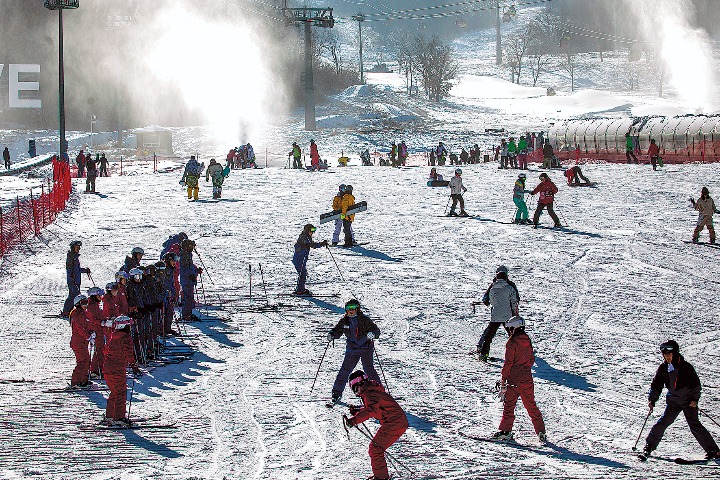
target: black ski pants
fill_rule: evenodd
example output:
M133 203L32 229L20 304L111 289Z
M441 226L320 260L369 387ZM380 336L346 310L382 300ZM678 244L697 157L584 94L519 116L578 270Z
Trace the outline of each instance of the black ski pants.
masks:
M638 158L637 158L632 150L626 150L626 156L627 162L628 164L632 163L631 158L634 159L634 163L637 164L639 163Z
M581 169L577 166L573 168L573 175L574 183L579 184L581 183L581 178L584 183L590 183L589 179L583 175Z
M703 449L707 452L712 450L717 451L718 446L713 438L706 428L701 424L698 417L699 411L698 407L692 407L688 406L682 407L675 404L668 403L662 416L652 428L646 440L646 449L653 451L656 449L662 438L666 429L673 423L681 412L683 412L691 432Z
M553 207L553 202L546 204L542 204L538 202L534 215L533 220L534 225L538 226L540 214L545 207L548 213L553 220L556 227L561 225L560 221L558 217L555 213Z
M489 355L491 344L500 326L504 326L504 323L498 322L490 322L487 326L482 335L478 343L477 349L481 355Z
M458 203L460 204L460 209L461 213L465 211L464 208L464 200L462 195L460 194L451 194L452 201L451 212L451 213L454 212Z
M343 225L344 239L344 246L347 247L351 247L353 244L352 234L351 227L351 221L347 219L343 219L345 220L342 220Z

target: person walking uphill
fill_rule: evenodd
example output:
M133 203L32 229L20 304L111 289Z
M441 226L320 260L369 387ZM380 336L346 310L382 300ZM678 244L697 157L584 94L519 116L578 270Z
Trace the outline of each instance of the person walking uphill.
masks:
M373 475L373 480L389 480L389 474L385 457L385 452L392 445L404 434L408 427L408 422L406 414L393 397L386 392L382 385L372 380L362 371L356 371L350 375L348 383L353 392L363 400L363 407L350 406L350 410L352 417L344 419L346 426L351 428L360 424L371 418L377 419L380 423L380 427L371 441L368 451L370 456Z
M455 208L459 202L460 207L460 212L459 216L465 217L469 216L464 209L464 205L463 192L467 191L462 182L462 170L458 168L455 170L455 174L453 178L451 178L449 186L451 190L452 205L448 216L458 216L455 212Z
M541 181L531 193L531 195L540 194L533 220L533 228L537 228L538 226L540 214L541 214L543 209L547 208L548 213L554 222L554 227L560 227L562 226L559 219L553 210L554 196L558 191L557 187L550 179L546 173L542 173L539 177Z
M184 322L192 321L193 314L192 312L195 306L195 289L199 275L203 272L202 268L196 266L193 262L193 253L196 243L190 239L186 239L181 242L180 261L180 282L182 293L182 311L181 315Z
M307 263L311 248L319 248L328 245L327 239L321 242L314 242L312 237L317 228L311 224L306 224L298 238L294 246L294 253L292 262L298 274L297 284L293 295L299 295L310 296L313 294L306 288L305 284L307 277Z
M229 163L224 167L220 164L216 162L214 158L212 158L206 170L206 182L212 178L213 192L213 199L220 199L222 194L222 187L225 178L229 175L230 171Z
M508 270L506 266L501 265L497 267L495 277L483 296L482 303L491 307L491 316L490 321L479 340L476 351L470 353L478 353L480 361L487 361L489 357L489 353L492 341L499 327L512 317L518 314L519 294L517 287L508 277Z
M194 155L193 154L186 165L180 184L183 184L187 186L187 190L188 200L195 199L193 200L198 200L199 190L199 178L204 168L204 163L198 163Z
M514 316L506 322L505 326L510 336L506 344L505 359L498 387L504 404L503 409L503 414L498 431L492 437L497 440L508 441L513 439L512 430L515 418L515 408L519 396L531 420L535 431L541 443L546 443L547 439L543 417L535 401L534 386L531 369L535 361L531 340L525 332L525 322L522 317Z
M364 370L370 379L381 385L380 379L374 367L373 359L374 349L374 340L380 337L380 331L376 324L360 310L360 304L357 300L353 299L345 303L345 314L331 330L328 334L328 340L338 339L344 334L346 338L346 348L343 361L332 388L332 402L339 401L349 377L360 360Z
M643 453L639 455L641 460L646 460L657 447L661 440L666 430L682 412L694 437L705 451L707 459L713 459L720 458L717 444L705 427L701 424L698 417L699 411L698 404L701 393L701 383L693 366L680 354L678 342L669 340L660 345L660 350L664 361L660 364L652 381L648 398L649 409L652 411L662 392L663 387L667 387L666 406L663 415L652 428L647 438Z
M695 210L699 212L697 224L692 237L692 241L696 244L699 240L699 235L703 228L707 227L709 235L710 244L715 244L716 237L712 218L715 211L715 205L713 199L709 196L709 191L707 187L703 187L701 191L701 197L696 201L690 197L690 200Z
M517 208L514 223L519 224L529 224L531 223L528 218L528 209L525 200L525 194L531 192L525 188L526 174L520 173L515 183L513 191L513 201Z
M129 365L136 376L142 375L142 371L137 366L131 334L132 319L126 316L119 316L104 322L104 326L111 328L111 333L105 346L103 370L106 382L110 392L107 402L104 424L112 426L123 427L129 426L130 422L126 415L126 394L127 390L126 379L126 369Z
M77 240L70 243L70 249L67 253L66 260L66 278L68 289L68 296L65 301L62 313L62 317L68 317L73 307L76 296L80 294L81 278L82 273L90 274L90 269L81 267L79 259L82 242Z

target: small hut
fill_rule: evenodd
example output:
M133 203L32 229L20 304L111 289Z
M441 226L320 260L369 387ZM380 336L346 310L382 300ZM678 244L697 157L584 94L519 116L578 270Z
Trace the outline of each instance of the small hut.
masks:
M168 129L155 125L135 130L137 150L139 155L150 155L154 153L165 155L173 155L172 138L172 131Z

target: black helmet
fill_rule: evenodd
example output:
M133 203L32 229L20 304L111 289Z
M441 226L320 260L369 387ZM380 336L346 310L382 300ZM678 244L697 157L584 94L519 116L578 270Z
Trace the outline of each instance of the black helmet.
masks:
M353 189L352 185L348 185L350 184L346 185L346 186L344 191L348 193L350 193L354 190Z
M309 223L305 225L303 230L307 233L316 231L316 227L312 224Z
M349 376L348 383L354 393L356 393L360 385L369 380L369 378L363 371L359 370L354 372Z
M663 353L679 353L679 346L677 342L673 340L668 340L660 345L660 351Z

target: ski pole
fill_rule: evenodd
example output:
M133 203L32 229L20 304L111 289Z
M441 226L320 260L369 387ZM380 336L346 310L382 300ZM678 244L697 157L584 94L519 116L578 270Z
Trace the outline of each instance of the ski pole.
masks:
M323 362L326 354L331 342L332 342L332 339L328 340L328 341L323 354L320 361L313 383L311 387L310 394L312 394L316 380L319 374L320 369Z
M382 363L379 358L377 351L375 347L374 340L373 342L372 340L374 353L380 367L383 378L384 386L387 391L388 394L390 394L390 390L388 386L383 367Z
M207 273L209 279L213 285L216 285L209 274L209 272L203 261L201 256L195 247L193 250L198 256L198 260L199 259L202 265L203 269L203 273Z
M444 215L447 215L447 211L450 201L450 200L452 197L453 196L449 196L448 198L444 212Z
M637 448L636 448L643 431L646 424L652 412L652 409L649 409L647 416L646 416L642 426L639 434L633 447L632 448L633 451L636 451Z
M699 409L699 412L706 416L709 420L717 426L720 427L720 424L713 419L705 410L701 409Z
M266 284L264 279L264 275L261 263L259 263L259 268L265 296L266 301L266 305L269 305L269 301L267 292L266 288Z
M131 388L131 392L130 397L127 414L126 417L128 421L129 423L130 421L130 414L132 403L132 402L134 391L135 378L133 377Z
M345 280L342 274L342 271L340 270L338 265L331 250L330 250L329 246L326 245L326 247L339 273L340 277L343 282L345 282Z
M251 264L248 265L249 273L249 293L250 301L252 301L252 269Z
M208 305L205 292L204 285L202 278L202 274L200 277L200 286L202 293L203 298L203 302L205 309L205 315L209 317L208 310Z
M89 278L93 284L94 288L96 285L92 276L90 272L87 273L87 274Z

